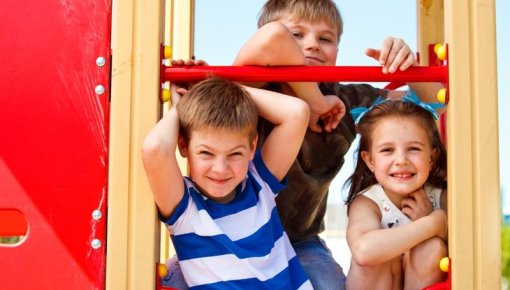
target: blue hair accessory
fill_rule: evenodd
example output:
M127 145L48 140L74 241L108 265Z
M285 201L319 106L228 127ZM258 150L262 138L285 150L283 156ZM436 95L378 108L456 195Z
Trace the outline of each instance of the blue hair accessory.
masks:
M441 103L428 103L422 102L413 90L408 90L402 97L402 101L407 102L413 103L417 105L430 112L433 116L435 120L439 120L439 116L436 110L441 108L445 105Z
M443 107L445 105L441 103L428 103L422 102L413 90L409 90L402 96L401 100L404 102L409 102L419 106L424 109L430 112L433 116L436 121L440 117L436 111L436 110ZM392 100L385 98L380 96L374 101L370 107L358 107L351 110L350 113L353 119L355 124L358 124L361 119L364 115L370 111L375 107L381 104Z
M370 111L376 106L380 104L385 102L390 101L390 100L381 96L378 96L374 101L370 107L358 107L351 110L350 113L353 119L354 119L354 123L357 125L363 116Z

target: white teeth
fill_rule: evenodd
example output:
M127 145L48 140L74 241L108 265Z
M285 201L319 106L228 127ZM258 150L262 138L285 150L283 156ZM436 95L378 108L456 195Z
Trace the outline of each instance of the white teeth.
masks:
M411 174L409 173L397 173L392 175L395 177L400 178L406 178L411 176Z

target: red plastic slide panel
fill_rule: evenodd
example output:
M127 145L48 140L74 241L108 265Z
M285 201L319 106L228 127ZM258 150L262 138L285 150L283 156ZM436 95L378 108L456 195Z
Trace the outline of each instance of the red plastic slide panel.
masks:
M0 289L103 289L105 273L105 243L108 155L111 16L111 1L83 0L77 1L45 0L2 1L0 15L0 211L13 210L22 213L26 224L26 234L21 242L13 245L0 244Z

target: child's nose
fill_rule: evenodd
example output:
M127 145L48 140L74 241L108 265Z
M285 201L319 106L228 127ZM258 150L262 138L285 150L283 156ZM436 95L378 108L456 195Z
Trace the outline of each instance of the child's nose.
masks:
M395 155L395 163L398 164L406 164L408 160L407 158L407 154L404 152L397 152Z
M218 159L213 165L213 171L217 172L221 172L225 171L228 166L226 160L222 159Z
M305 41L305 48L308 49L318 49L318 43L315 37L306 37L304 41Z

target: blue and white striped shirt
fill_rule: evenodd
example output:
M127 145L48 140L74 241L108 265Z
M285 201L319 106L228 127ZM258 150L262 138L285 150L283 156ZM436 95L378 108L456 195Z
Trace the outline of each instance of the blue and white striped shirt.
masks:
M185 193L170 219L164 221L170 231L184 277L190 289L314 289L303 270L281 223L274 200L278 192L286 186L285 182L281 183L272 175L263 162L259 150L250 164L247 177L236 189L236 195L233 200L226 204L221 204L209 199L201 194L190 179L185 178Z

